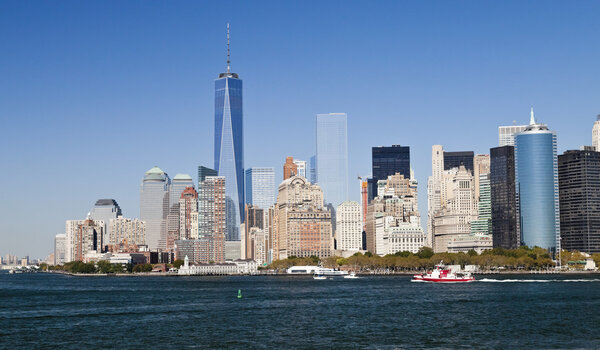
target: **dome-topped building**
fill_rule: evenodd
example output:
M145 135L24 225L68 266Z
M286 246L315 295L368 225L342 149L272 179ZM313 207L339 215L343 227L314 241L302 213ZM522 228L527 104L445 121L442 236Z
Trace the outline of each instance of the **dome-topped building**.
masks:
M146 240L149 249L153 250L160 249L166 249L167 227L167 217L169 209L169 194L171 181L167 173L156 166L146 172L143 178L140 189L140 219L146 222Z

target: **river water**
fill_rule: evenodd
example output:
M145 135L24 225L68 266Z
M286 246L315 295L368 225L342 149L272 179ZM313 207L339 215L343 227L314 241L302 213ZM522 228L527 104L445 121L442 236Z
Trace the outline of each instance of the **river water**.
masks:
M464 284L443 284L411 283L408 276L384 276L318 281L309 276L163 277L77 277L43 273L12 275L0 273L0 348L13 349L49 348L92 349L120 348L125 349L159 348L163 349L208 348L346 349L357 348L377 349L452 348L600 348L600 278L596 275L540 275L476 276L480 281ZM242 291L242 298L238 299L238 290Z

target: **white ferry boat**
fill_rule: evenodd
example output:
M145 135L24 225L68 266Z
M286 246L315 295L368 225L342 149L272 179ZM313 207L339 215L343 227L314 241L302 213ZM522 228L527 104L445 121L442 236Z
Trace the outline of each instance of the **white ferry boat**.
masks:
M312 275L335 276L343 276L348 275L348 271L333 270L335 269L321 267L317 266L293 266L286 270L287 274L294 275L308 275L312 274Z
M448 269L443 265L443 261L440 264L436 265L433 271L428 272L425 274L420 274L414 275L411 281L414 282L424 282L447 283L451 283L472 282L476 279L469 273L456 273Z

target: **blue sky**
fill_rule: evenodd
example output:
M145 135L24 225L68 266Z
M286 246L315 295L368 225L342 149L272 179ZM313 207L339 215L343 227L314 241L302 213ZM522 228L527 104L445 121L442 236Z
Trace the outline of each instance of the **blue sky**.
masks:
M513 1L432 1L416 2L394 1L221 2L171 1L1 1L0 6L0 178L3 188L0 204L0 253L44 257L52 251L53 235L64 231L65 220L83 218L98 198L116 198L128 218L139 216L139 185L144 172L156 164L172 175L189 172L195 179L198 164L212 166L214 80L225 68L225 23L231 22L232 68L244 81L245 166L274 166L280 180L285 155L307 160L314 152L314 120L316 113L347 112L351 198L358 199L357 174L369 175L371 146L398 144L411 146L412 165L419 183L421 213L426 217L426 180L431 170L430 145L441 144L449 151L468 150L487 154L497 143L497 126L527 122L531 104L539 120L558 132L559 152L591 143L591 128L599 109L600 52L599 2Z

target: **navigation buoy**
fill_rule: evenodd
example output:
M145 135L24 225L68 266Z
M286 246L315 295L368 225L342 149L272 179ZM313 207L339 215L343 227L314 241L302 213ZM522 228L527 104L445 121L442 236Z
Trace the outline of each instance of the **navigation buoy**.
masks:
M238 290L238 294L237 298L240 299L242 298L242 294L241 289Z

